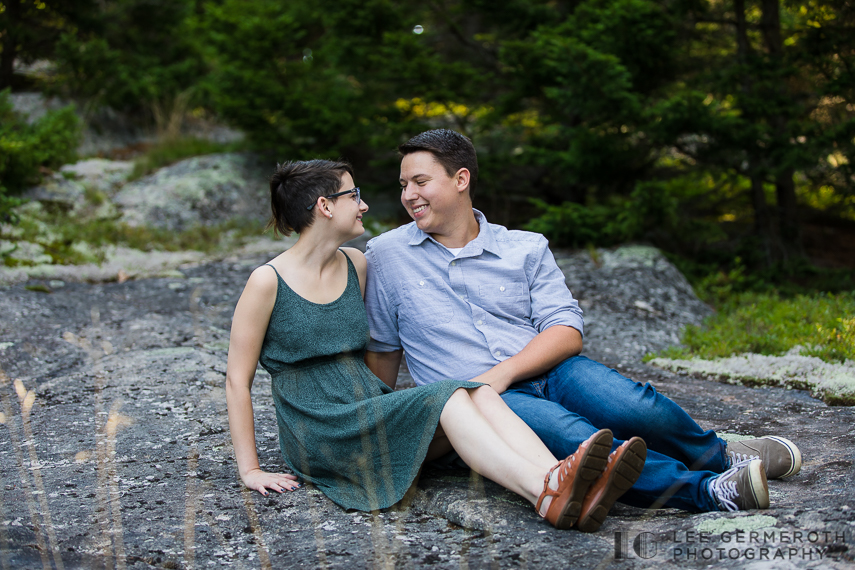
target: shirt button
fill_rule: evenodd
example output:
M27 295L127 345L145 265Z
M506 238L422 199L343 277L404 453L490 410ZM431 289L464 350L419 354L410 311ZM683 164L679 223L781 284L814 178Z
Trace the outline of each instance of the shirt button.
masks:
M480 321L477 321L477 325L483 325L483 321L482 320L478 320Z
M505 287L503 286L501 286L500 289L501 292L504 292L505 291Z
M501 351L497 350L498 351L494 351L496 352L494 353L496 357L500 357L501 355Z
M456 261L452 261L451 264L453 266L457 265L456 264Z
M419 284L421 286L425 285L424 284L424 281L420 281Z

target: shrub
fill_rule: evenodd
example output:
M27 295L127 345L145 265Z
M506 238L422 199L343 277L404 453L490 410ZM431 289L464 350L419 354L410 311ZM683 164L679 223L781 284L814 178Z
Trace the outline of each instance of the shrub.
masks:
M528 230L544 234L556 246L580 247L588 245L608 246L631 240L663 238L671 233L678 227L677 203L671 182L642 182L637 184L629 197L615 197L605 204L586 205L570 202L559 205L550 205L536 197L529 200L544 213L533 219L524 228Z
M10 90L0 91L0 196L17 194L29 185L39 183L44 168L52 169L74 160L80 136L80 121L70 106L60 110L50 111L31 124L14 112L8 96ZM8 203L7 199L0 197L0 204Z

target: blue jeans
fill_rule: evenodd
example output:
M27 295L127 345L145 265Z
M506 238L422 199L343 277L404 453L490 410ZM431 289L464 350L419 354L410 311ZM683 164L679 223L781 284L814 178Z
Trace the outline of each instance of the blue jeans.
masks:
M614 449L629 437L638 436L644 439L648 448L647 460L637 483L619 499L629 505L646 508L670 507L693 511L715 511L719 509L707 490L709 480L727 468L726 444L712 431L705 431L679 406L668 398L657 393L651 385L635 382L601 364L582 356L576 356L568 359L543 375L513 384L502 396L507 405L534 430L554 455L561 459L575 452L579 445L599 429L608 428L615 434Z

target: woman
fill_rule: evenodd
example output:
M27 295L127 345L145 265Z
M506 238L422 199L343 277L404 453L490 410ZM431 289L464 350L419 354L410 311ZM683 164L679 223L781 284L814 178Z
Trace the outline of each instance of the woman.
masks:
M445 381L396 393L370 372L362 360L369 335L362 297L367 265L360 250L339 247L364 232L362 216L368 209L353 181L351 167L346 163L314 160L279 165L271 180L272 225L282 234L299 233L298 243L252 273L234 312L228 360L227 395L230 428L241 478L246 486L267 496L269 489L280 492L299 488L298 477L317 485L330 499L343 507L368 511L389 507L400 500L414 481L423 462L445 453L449 442L472 469L526 498L557 528L568 528L576 522L587 489L606 467L613 438L608 429L598 432L567 459L559 463L530 429L504 403L490 387L464 381ZM250 389L258 362L271 374L282 456L294 475L261 471L256 453Z

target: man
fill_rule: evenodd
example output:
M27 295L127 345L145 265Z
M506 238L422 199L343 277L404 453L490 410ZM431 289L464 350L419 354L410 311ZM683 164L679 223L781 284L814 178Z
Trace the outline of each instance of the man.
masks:
M739 510L769 507L767 479L793 475L801 469L799 448L784 438L772 437L727 444L711 431L704 431L677 404L655 391L579 354L583 346L583 315L568 289L543 236L489 224L482 213L471 208L478 177L477 156L469 139L453 131L441 129L424 132L399 147L401 155L401 201L414 222L370 240L366 256L369 263L366 302L372 339L365 360L375 375L394 387L403 352L417 385L448 379L469 379L491 385L558 458L567 456L599 428L610 428L615 435L614 448L634 436L642 437L650 449L640 477L621 500L637 507L674 507L692 511ZM616 497L593 501L586 498L577 526L583 530L596 531ZM603 492L594 484L589 493Z

